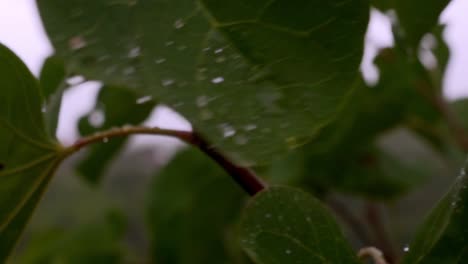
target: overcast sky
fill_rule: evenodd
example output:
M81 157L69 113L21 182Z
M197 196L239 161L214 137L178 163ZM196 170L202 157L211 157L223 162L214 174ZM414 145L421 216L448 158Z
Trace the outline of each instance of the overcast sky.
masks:
M37 74L45 58L53 52L51 45L46 36L36 8L34 0L0 0L0 42L6 45L19 55L26 63L33 73ZM448 25L445 36L452 50L452 55L444 84L445 94L448 98L452 99L468 95L468 0L453 0L441 17L441 21ZM94 84L70 91L65 98L67 102L61 114L59 133L59 138L63 141L73 141L77 136L76 130L73 125L77 118L88 111L94 104L93 100L81 100L77 98L93 96L98 92L98 85ZM389 22L380 14L374 13L372 23L369 29L368 40L378 46L391 45L392 41ZM180 128L188 128L189 126L168 109L160 108L149 122L155 122L159 125ZM372 68L368 61L363 67L372 74Z

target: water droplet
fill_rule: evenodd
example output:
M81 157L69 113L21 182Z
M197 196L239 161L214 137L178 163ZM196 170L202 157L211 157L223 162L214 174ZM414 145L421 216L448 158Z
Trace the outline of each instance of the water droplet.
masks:
M136 104L143 104L152 100L152 96L147 95L149 96L144 96L139 98L136 100Z
M200 112L200 116L202 120L208 120L212 118L213 118L213 113L210 111L206 109L204 109Z
M163 79L161 82L161 84L165 87L167 87L172 85L176 82L172 79Z
M134 74L136 70L135 69L134 67L130 66L131 67L127 67L123 70L123 74L126 75L130 75Z
M231 126L230 125L225 123L226 124L221 124L220 127L222 131L223 137L226 138L234 136L236 134L236 130Z
M224 82L224 78L221 76L217 77L216 77L211 80L212 83L215 84L219 84L223 82Z
M265 213L265 218L271 218L272 215L268 213L266 215Z
M73 76L69 78L66 79L66 83L70 86L75 86L80 84L84 82L85 80L86 79L82 76L78 75L77 76Z
M239 135L235 137L235 143L239 145L244 145L248 142L248 138L242 135Z
M102 142L104 143L108 143L109 139L106 137L104 138L103 138Z
M205 107L209 102L210 101L208 97L204 95L203 95L196 97L196 103L198 107Z
M81 36L76 36L71 38L70 37L68 44L70 49L73 50L78 50L83 48L87 46L87 43L85 39Z
M249 124L245 126L244 125L244 130L247 131L252 131L256 129L257 127L257 125L253 124Z
M223 56L221 56L217 58L214 60L218 63L221 63L225 61L227 59Z
M174 23L174 28L179 29L185 26L185 24L183 20L181 19L177 19Z
M405 245L403 249L404 252L409 252L410 250L410 249L409 245Z
M132 48L129 52L128 55L129 58L135 58L139 56L140 56L141 51L140 47L136 47Z
M219 54L223 52L223 48L218 48L220 49L216 49L214 52L215 54Z
M285 252L288 256L289 255L293 252L289 249L286 249Z
M186 47L188 46L182 45L181 45L177 47L177 50L182 51L188 48Z
M174 44L176 42L172 41L167 41L165 44L165 46L170 46Z
M156 65L157 64L161 64L165 62L167 60L164 58L159 58L155 60Z
M102 110L94 110L88 117L88 121L93 127L98 128L102 126L104 124L105 120L105 116Z

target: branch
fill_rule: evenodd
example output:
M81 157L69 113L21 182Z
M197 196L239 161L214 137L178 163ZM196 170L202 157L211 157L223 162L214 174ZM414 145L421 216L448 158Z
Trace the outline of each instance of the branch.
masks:
M164 129L156 127L124 127L120 128L116 128L106 131L100 132L90 136L80 139L74 144L65 150L68 156L93 143L105 142L112 138L133 135L153 135L174 137L192 146L197 148L206 154L223 168L248 194L252 196L266 188L266 184L252 171L247 168L239 166L235 164L213 147L196 132L174 130L170 129Z
M391 241L389 237L381 216L379 208L374 204L370 202L367 205L366 211L366 215L369 226L373 230L375 237L375 244L383 250L385 256L389 263L395 263L397 258L396 255L395 250Z
M359 250L358 255L359 258L362 259L368 257L369 257L373 260L375 264L388 264L383 255L382 251L374 247L367 247Z

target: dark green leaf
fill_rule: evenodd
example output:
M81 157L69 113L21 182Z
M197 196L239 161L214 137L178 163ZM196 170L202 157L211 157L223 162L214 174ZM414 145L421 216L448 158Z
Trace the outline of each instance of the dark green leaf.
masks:
M323 207L320 202L308 194L299 190L283 187L273 187L256 195L244 212L241 224L241 242L244 248L255 263L261 264L280 263L338 263L342 264L359 263L354 253L342 234L338 225L328 210Z
M223 170L202 153L197 150L189 150L178 154L172 162L155 178L150 189L148 213L151 230L153 259L158 263L202 264L211 263L245 263L242 253L236 242L234 224L238 218L241 207L245 200L245 195L236 185Z
M98 96L96 105L94 110L82 118L79 123L80 133L83 135L89 135L104 130L110 129L113 127L121 127L125 125L138 125L146 119L155 106L155 102L149 97L144 97L140 98L132 91L123 87L114 87L104 86L101 90ZM78 169L85 179L94 184L99 183L108 164L120 151L127 141L126 137L121 139L113 139L106 143L90 147L89 153L83 161L78 165Z
M459 100L458 100L452 103L452 107L453 107L455 112L457 116L460 120L463 126L467 129L468 129L468 98L463 99Z
M66 75L64 63L60 58L52 56L46 59L41 71L39 81L40 79L40 85L44 99L42 110L46 125L47 131L50 137L55 137L61 105L63 92L66 87L65 82L65 77Z
M110 210L104 219L83 224L78 228L70 230L64 230L56 229L44 231L32 237L25 250L14 262L27 264L30 263L67 263L72 264L91 263L108 264L123 263L123 248L121 244L125 229L125 221L120 212Z
M93 79L102 80L106 83L132 87L163 102L174 108L188 119L198 131L231 157L248 162L259 162L266 161L307 140L334 117L352 89L352 85L357 78L363 47L363 39L368 21L369 6L366 0L344 1L267 0L243 1L230 0L221 2L212 0L144 1L81 1L37 0L48 33L58 53L66 59L70 69Z
M62 158L61 146L47 134L41 111L42 96L37 82L23 63L7 48L0 44L0 161L0 212L0 262L4 262L10 253L33 210L58 164Z
M414 48L418 47L421 39L426 33L430 33L436 26L440 15L450 1L451 0L431 0L433 1L417 0L410 1L404 0L396 0L394 8L396 9L399 21L404 31L404 34L410 45Z
M468 221L468 177L464 168L451 189L432 211L419 231L415 239L411 244L408 255L405 256L403 263L408 264L416 264L420 263L429 264L443 263L452 264L459 264L466 263L466 258L468 255L468 227L466 224Z

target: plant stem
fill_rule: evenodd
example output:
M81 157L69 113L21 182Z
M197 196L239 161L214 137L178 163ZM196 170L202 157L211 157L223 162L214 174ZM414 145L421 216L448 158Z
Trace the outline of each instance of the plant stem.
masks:
M375 242L376 246L382 250L384 254L386 260L390 263L396 263L396 252L389 236L386 229L379 209L375 203L369 202L366 207L366 217L370 228L372 229L375 236Z
M69 156L70 155L91 144L95 143L104 142L112 138L139 134L142 135L154 135L174 137L198 149L203 152L221 166L248 194L252 196L266 188L266 185L254 172L247 168L235 164L213 147L196 132L174 130L170 129L164 129L156 127L124 127L120 128L116 128L106 131L100 132L90 136L80 139L74 144L65 150Z

